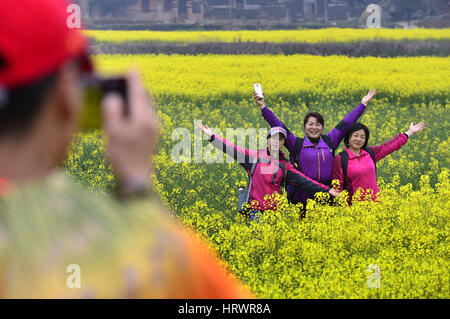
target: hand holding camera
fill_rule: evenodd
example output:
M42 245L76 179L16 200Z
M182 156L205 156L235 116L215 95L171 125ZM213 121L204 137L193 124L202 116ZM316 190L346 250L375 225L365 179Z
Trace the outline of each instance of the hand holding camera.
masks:
M159 132L159 127L154 110L154 106L153 102L143 86L137 72L131 72L126 76L128 101L125 101L121 95L115 92L108 93L104 98L102 102L102 106L104 127L107 137L107 150L109 159L113 167L120 184L128 188L127 192L132 192L134 187L138 188L148 185L150 180L151 164L151 157L154 152ZM125 103L129 106L128 116L124 116Z

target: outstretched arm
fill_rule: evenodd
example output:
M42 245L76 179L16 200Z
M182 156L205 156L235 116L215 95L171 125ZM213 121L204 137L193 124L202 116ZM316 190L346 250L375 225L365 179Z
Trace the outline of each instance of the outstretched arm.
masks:
M312 194L319 192L328 192L335 197L339 195L339 192L308 177L302 173L296 170L294 166L290 163L287 163L286 183L299 187L299 188Z
M264 97L259 97L255 92L253 95L255 101L259 106L261 110L263 116L267 123L272 127L278 126L282 127L286 130L287 134L286 143L285 145L289 152L293 152L295 147L295 144L296 136L285 126L283 122L276 117L273 113L265 104Z
M411 122L409 129L405 133L401 133L392 139L380 145L371 147L373 149L375 156L375 160L378 161L382 159L388 155L400 149L408 140L412 135L422 130L425 126L425 122L421 122L414 126Z
M341 120L327 135L329 136L333 144L335 150L341 142L345 135L350 125L356 122L363 113L365 111L366 107L372 98L376 93L376 89L371 89L367 95L363 97L361 103Z
M205 135L209 137L209 140L213 146L221 150L228 155L232 157L248 170L250 170L251 166L257 159L257 150L249 150L235 145L229 142L223 138L213 133L211 129L207 125L205 126L198 121L198 126L202 131Z

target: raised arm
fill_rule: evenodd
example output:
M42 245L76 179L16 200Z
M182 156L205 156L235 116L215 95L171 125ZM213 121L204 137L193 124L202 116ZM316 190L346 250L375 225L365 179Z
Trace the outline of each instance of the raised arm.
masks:
M319 192L329 192L332 196L337 196L340 194L336 190L331 188L316 181L306 176L302 173L296 170L294 166L291 163L287 162L287 166L286 183L298 187L303 190L312 194Z
M363 97L361 103L343 118L327 135L329 136L333 144L335 150L341 142L345 135L350 125L356 122L365 110L369 102L376 93L375 89L369 91L367 95Z
M255 101L259 106L261 110L263 116L267 123L272 127L278 126L282 127L286 130L287 134L286 142L285 145L289 152L293 152L295 147L295 143L296 137L284 124L283 122L276 117L273 113L265 104L264 98L259 97L255 92L253 95Z
M221 137L216 134L213 134L211 129L207 126L209 125L204 126L199 122L197 125L202 131L205 135L209 137L209 140L214 147L221 150L228 155L232 157L248 170L250 170L252 164L256 162L257 158L257 150L250 150L237 146L233 144Z
M378 161L382 159L388 155L400 149L408 140L412 135L422 130L425 126L425 122L421 122L414 126L411 122L409 129L405 133L401 133L396 136L390 140L380 145L371 147L374 152L375 160Z

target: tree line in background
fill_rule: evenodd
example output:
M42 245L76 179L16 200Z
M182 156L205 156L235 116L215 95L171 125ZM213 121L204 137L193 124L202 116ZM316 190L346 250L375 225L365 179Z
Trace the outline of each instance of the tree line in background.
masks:
M408 23L414 18L422 18L428 15L436 15L449 13L449 5L447 1L442 0L439 2L432 2L424 0L354 0L352 1L348 1L348 6L366 6L370 4L377 4L384 9L383 10L387 11L391 18L396 21L408 21ZM131 5L137 4L140 0L90 0L90 5L99 8L103 15L118 16ZM288 0L289 7L299 6L299 1L297 0ZM329 0L325 2L329 4L338 1ZM208 3L210 2L206 0L203 2ZM268 0L269 4L272 1Z

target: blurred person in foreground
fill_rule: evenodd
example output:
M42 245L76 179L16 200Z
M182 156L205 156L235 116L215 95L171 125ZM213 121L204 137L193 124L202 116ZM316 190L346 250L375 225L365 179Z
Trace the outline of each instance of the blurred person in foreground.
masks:
M130 118L122 117L123 100L117 95L110 94L102 102L108 156L118 180L116 196L100 195L76 186L60 168L76 132L82 110L82 74L92 71L85 40L80 31L66 27L67 2L59 0L0 1L0 297L5 298L247 298L253 296L229 274L204 243L197 239L195 235L177 224L164 209L150 188L151 160L158 133L158 127L149 98L137 74L132 72L127 75L130 113Z

